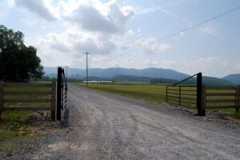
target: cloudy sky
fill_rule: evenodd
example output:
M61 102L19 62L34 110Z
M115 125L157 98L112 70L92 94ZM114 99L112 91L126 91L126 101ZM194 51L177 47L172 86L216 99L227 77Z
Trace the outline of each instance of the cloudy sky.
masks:
M121 0L23 0L0 0L0 23L12 29L22 31L25 35L25 42L29 45L35 46L38 50L38 55L41 57L43 66L59 66L57 65L83 68L85 64L83 52L90 51L90 66L103 68L110 67L122 67L135 68L158 67L175 69L189 74L201 71L205 74L213 76L223 76L227 74L236 73L240 72L240 0Z

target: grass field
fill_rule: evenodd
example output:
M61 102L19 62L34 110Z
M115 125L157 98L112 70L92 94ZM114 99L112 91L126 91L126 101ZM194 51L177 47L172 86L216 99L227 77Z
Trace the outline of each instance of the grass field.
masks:
M96 90L114 93L135 98L141 99L154 103L161 103L166 101L166 86L164 85L157 85L137 84L128 84L130 85L124 84L89 84L89 86L88 87ZM207 108L207 111L214 112L221 112L225 114L236 118L240 118L240 114L235 112L235 108L223 109L213 109ZM192 109L196 107L196 105L188 103L188 101L185 101L183 97L182 102L185 107L189 107L190 108L195 112L196 112L196 109ZM209 92L214 92L218 91L218 90L209 90ZM233 97L223 97L223 99L227 99L229 98L231 99ZM219 91L220 94L223 91L219 90ZM84 84L79 84L82 85L86 85ZM220 97L216 97L214 98L218 98ZM213 98L215 97L210 97ZM217 104L220 105L222 104Z
M135 98L141 98L141 99L155 103L161 103L165 101L165 98L166 86L158 85L145 85L139 84L133 85L135 84L127 85L122 85L118 84L114 85L104 84L90 84L89 87L90 88L98 90L105 91L113 93L117 93L122 95L129 96Z
M32 131L31 126L28 122L32 115L32 112L26 112L20 111L22 112L11 111L7 111L2 115L2 119L0 122L0 152L10 152L16 149L16 144L13 142L16 140L26 138L30 138L34 136L33 132Z

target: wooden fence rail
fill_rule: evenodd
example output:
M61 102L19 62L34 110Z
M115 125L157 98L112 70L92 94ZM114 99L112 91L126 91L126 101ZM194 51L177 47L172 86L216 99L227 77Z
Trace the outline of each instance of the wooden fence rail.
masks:
M202 82L202 72L195 74L184 79L176 83L166 87L166 101L170 103L176 104L176 102L178 102L177 105L181 106L185 106L189 108L192 108L197 109L197 115L201 116L205 116L205 104L204 100L205 98L203 93L205 92L205 89ZM192 86L186 85L188 84L184 83L190 80L194 80L195 81L195 85L190 85Z
M194 109L196 108L196 95L197 97L196 87L177 86L176 86L166 88L166 101L175 105L183 106Z
M206 110L221 109L227 109L231 108L236 110L236 112L239 112L240 106L240 87L229 87L213 88L209 87L207 88L203 86L202 85L201 96L202 100L201 101L202 105ZM166 101L172 104L180 106L184 106L188 108L195 109L197 108L197 100L198 94L197 87L176 86L171 86L166 89Z
M209 109L227 109L232 108L236 110L237 112L239 111L240 97L240 88L238 87L234 88L211 88L207 89L206 94L206 108Z
M51 113L51 119L55 121L56 99L56 82L54 81L51 83L0 83L0 118L3 111L13 110L20 111L50 111Z

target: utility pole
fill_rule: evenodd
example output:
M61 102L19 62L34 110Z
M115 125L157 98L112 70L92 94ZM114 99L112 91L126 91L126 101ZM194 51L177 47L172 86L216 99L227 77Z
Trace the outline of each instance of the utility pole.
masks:
M90 53L86 52L86 83L88 87L88 80L89 82L88 77L88 56L89 54Z
M66 80L70 79L69 76L69 66L66 66L64 67L65 71L65 78Z

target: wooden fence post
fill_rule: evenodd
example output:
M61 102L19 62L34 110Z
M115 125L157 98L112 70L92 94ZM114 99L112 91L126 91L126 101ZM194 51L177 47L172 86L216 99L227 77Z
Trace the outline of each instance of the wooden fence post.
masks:
M58 67L58 71L57 82L57 103L56 116L57 120L59 120L60 122L61 118L62 102L62 82L63 84L62 75L62 68L60 67Z
M166 88L166 102L168 102L168 85Z
M235 96L236 103L235 101L236 108L236 112L239 112L240 104L240 87L239 85L236 89L236 98Z
M204 116L206 114L205 111L206 113L207 101L207 89L203 84L202 89L202 108Z
M2 117L2 113L4 105L4 93L3 86L3 82L0 82L0 121Z
M56 81L52 81L51 96L51 120L54 121L56 120Z
M181 106L181 97L182 99L181 92L181 86L179 86L179 106Z

